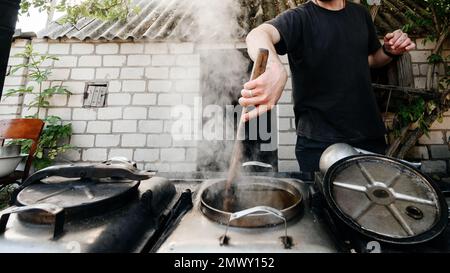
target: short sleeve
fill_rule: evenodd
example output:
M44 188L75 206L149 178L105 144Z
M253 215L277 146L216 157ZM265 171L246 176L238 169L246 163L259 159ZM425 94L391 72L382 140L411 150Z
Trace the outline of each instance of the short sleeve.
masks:
M279 31L281 38L279 42L275 46L276 51L279 55L283 55L298 50L302 36L302 24L300 12L296 9L292 9L282 13L275 18L267 22L273 26Z
M369 55L373 54L375 52L380 48L381 48L381 44L378 38L377 31L376 33L376 28L372 20L371 16L367 10L365 10L366 22L367 22L368 30L368 51Z

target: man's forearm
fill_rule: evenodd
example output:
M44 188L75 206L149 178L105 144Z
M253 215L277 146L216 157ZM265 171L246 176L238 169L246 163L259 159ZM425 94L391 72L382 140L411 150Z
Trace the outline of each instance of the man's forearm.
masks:
M275 41L270 32L271 31L266 25L261 25L261 26L251 31L247 36L246 41L249 55L252 60L255 60L258 54L259 48L264 48L269 50L269 63L274 63L282 64L276 51L274 45L277 41L275 36Z
M373 54L371 55L369 55L369 66L372 68L378 68L386 65L392 61L392 58L386 55L381 47L380 49Z

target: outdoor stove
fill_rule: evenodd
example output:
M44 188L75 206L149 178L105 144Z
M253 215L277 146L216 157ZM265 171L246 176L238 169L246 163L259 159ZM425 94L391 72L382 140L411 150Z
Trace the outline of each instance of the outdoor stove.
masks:
M141 172L130 166L101 164L81 167L74 165L72 171L60 167L54 169L49 173L39 174L32 183L23 186L16 198L16 206L3 211L1 221L0 252L140 252L149 253L226 253L249 252L253 253L366 252L449 252L450 234L448 227L441 236L425 244L404 245L400 246L375 241L356 233L336 219L324 199L319 187L322 177L317 175L315 181L298 173L260 172L244 172L243 177L257 177L282 181L299 190L302 196L302 211L285 224L253 228L228 226L212 220L203 214L199 196L208 184L226 177L226 173L159 173L157 178L153 173ZM224 245L223 238L225 234L229 241ZM289 244L282 238L289 238Z

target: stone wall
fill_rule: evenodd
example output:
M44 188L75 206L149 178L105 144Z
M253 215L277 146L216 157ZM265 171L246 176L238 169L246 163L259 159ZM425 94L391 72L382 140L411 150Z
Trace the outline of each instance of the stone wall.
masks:
M114 156L124 156L138 162L139 167L164 171L196 171L197 150L195 141L175 141L170 134L172 121L170 114L172 106L182 104L192 106L193 100L200 92L200 51L211 49L225 49L246 48L244 43L208 45L189 43L161 43L137 41L93 41L32 39L35 50L41 53L48 53L59 57L59 61L50 61L44 64L45 67L53 67L50 82L44 82L44 86L59 85L62 80L73 94L68 100L65 96L55 96L52 100L53 107L48 110L48 115L57 115L73 125L73 136L70 143L78 148L65 154L63 160L76 161L101 161ZM296 140L294 116L292 105L292 87L290 79L278 104L278 153L279 171L294 171L298 170L294 149ZM447 164L450 157L448 146L450 134L450 113L446 113L443 123L434 124L429 138L422 137L419 144L410 155L415 158L436 160L429 163L431 167L447 168ZM107 108L82 108L82 102L86 82L108 82ZM28 96L7 98L0 103L0 119L17 117L35 113L35 109L28 109L21 105L28 104L33 97ZM426 70L426 57L430 52L431 44L424 45L417 40L418 50L412 52L413 65L416 87L423 87ZM20 71L6 78L4 90L20 86L26 83L25 71ZM12 56L22 51L29 40L15 39L11 52L10 65L28 61ZM282 56L283 62L289 71L287 57ZM447 56L450 48L447 44ZM37 89L37 83L31 83Z

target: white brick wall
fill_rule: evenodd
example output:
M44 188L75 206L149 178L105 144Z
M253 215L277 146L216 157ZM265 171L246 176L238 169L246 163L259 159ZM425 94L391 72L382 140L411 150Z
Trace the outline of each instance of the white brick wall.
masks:
M53 41L49 43L42 39L34 43L35 50L44 53L49 52L57 55L60 61L48 61L42 66L52 68L51 82L44 83L45 86L57 84L62 80L73 94L68 100L65 96L56 96L52 101L54 107L48 110L48 114L61 116L67 123L71 123L74 135L71 139L71 144L79 148L65 154L63 158L76 161L80 160L92 162L104 160L109 157L122 156L135 160L142 167L164 171L195 171L197 155L197 141L175 141L170 134L172 125L171 114L171 106L180 104L192 105L201 90L200 79L201 66L199 53L203 50L245 48L245 43L233 44L154 43L148 42L100 42L71 40L67 42ZM292 86L289 79L276 111L279 129L278 137L279 145L279 171L294 171L298 169L294 151L296 138L292 100ZM86 82L92 81L107 82L108 88L107 107L98 109L82 108L83 96ZM425 157L427 145L447 144L450 133L450 114L444 118L444 123L433 125L430 138L422 137L416 154ZM426 60L431 50L432 44L423 45L417 40L418 50L412 53L416 87L424 87L427 67ZM28 110L21 107L22 103L31 101L32 96L8 98L0 103L0 118L15 117L21 114L34 113L35 109ZM5 89L24 84L26 80L19 70L19 74L7 78ZM26 42L18 40L13 46L12 54L22 51ZM22 58L11 57L10 64L17 64L27 61ZM288 60L284 55L282 61L288 69Z

